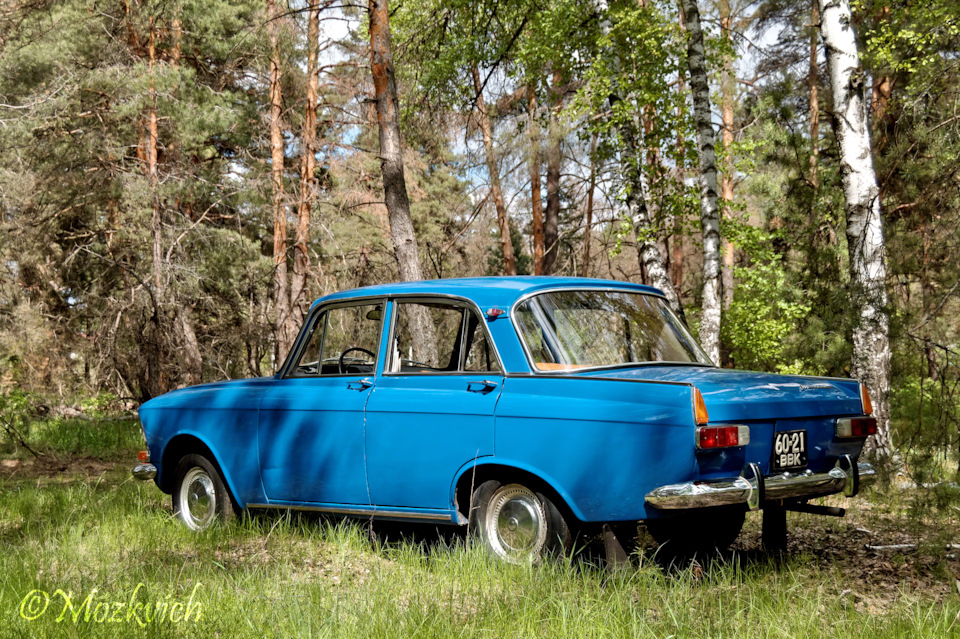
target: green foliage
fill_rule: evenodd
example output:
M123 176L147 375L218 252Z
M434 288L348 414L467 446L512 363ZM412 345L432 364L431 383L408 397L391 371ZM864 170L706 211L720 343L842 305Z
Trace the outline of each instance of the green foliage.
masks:
M810 373L802 363L787 360L786 342L790 336L796 334L799 325L807 316L811 309L807 300L791 286L780 256L772 250L774 235L756 227L731 221L725 221L723 232L737 247L749 256L751 266L735 268L734 273L737 283L732 304L727 310L722 327L722 338L729 347L731 355L738 368L784 372Z

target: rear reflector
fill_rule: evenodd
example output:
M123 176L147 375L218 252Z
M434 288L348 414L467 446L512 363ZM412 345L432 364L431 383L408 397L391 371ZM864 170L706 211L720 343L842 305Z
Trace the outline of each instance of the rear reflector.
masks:
M702 425L708 423L709 417L702 394L695 386L693 392L694 407L695 423L698 425Z
M873 411L872 402L866 386L861 383L860 386L860 394L861 398L862 410L864 415L872 415Z
M137 457L140 462L145 463L150 461L150 456L149 451L139 451Z
M744 446L750 443L749 427L744 425L728 425L730 426L706 427L701 427L696 430L696 444L698 449L712 449L729 447Z
M855 418L842 418L837 420L836 429L836 436L839 438L860 438L872 435L877 432L877 422L875 418L871 417L859 417Z

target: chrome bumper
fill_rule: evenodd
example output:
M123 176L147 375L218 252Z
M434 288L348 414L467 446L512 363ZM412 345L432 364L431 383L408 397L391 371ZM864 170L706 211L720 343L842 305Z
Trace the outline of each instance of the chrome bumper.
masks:
M826 473L814 473L809 470L792 473L788 472L764 477L756 464L748 464L741 476L733 479L699 483L691 482L662 486L648 493L645 498L647 503L660 509L688 509L718 506L745 504L752 510L759 508L764 501L810 498L843 492L848 497L854 496L862 486L871 483L876 478L876 471L870 463L856 462L846 455L838 460L836 466Z
M145 481L152 480L156 477L157 471L156 466L150 463L140 463L132 469L132 474L135 479Z

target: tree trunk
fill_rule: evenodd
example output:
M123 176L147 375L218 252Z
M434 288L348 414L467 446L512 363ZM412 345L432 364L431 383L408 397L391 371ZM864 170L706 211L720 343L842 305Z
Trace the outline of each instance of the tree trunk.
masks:
M308 22L307 35L307 79L305 95L305 114L301 138L301 164L300 189L298 203L298 221L294 249L293 273L290 292L290 303L291 313L290 324L291 332L297 332L310 303L306 289L309 266L308 244L309 240L311 211L317 197L317 182L315 174L316 162L316 141L318 93L319 19L320 9L319 0L309 0L307 18Z
M712 126L703 34L701 29L699 11L696 0L681 0L688 34L688 62L699 151L699 177L703 254L703 284L700 332L700 342L709 358L717 364L720 360L719 342L721 315L720 284L720 250L719 217L717 198L717 175L715 149L715 135Z
M724 203L723 216L729 221L732 216L731 204L734 197L734 161L732 147L734 140L734 107L736 84L732 55L724 55L721 83L721 97L722 137L724 152L724 159L721 186L721 197ZM735 258L735 246L724 238L722 242L723 251L722 284L723 308L729 308L733 300L734 290L734 280L733 269ZM721 36L727 46L732 46L731 33L732 18L731 13L730 0L720 0L719 5Z
M854 322L852 374L866 384L872 397L879 430L872 440L872 448L879 456L889 456L891 452L889 421L890 362L889 323L885 285L886 271L884 256L885 245L880 199L871 155L870 132L866 108L864 74L860 63L848 0L820 0L821 30L825 46L833 100L833 120L840 149L840 170L845 196L852 307L858 311Z
M563 96L561 92L562 76L559 71L555 69L552 79L550 107L550 123L549 142L547 150L547 165L546 180L547 202L544 221L544 248L543 273L548 276L554 272L559 251L558 241L559 237L558 231L560 207L560 181L562 154L561 150L562 136L560 129L559 112L562 107Z
M526 89L528 105L530 144L529 174L530 178L533 241L534 275L543 275L544 247L544 234L543 211L541 196L540 163L539 151L540 139L540 132L537 120L537 103L535 90L532 84L528 83Z
M598 134L595 132L592 137L590 151L590 170L584 226L582 277L589 277L591 262L591 245L593 220L594 192L596 188L596 161L595 157L598 138Z
M516 275L516 263L510 234L509 221L505 204L502 193L495 151L493 146L492 127L490 119L482 92L483 88L478 69L475 65L472 69L472 75L476 94L475 101L477 107L479 123L484 143L486 161L490 180L491 194L496 208L504 262L504 271L506 275Z
M287 250L287 213L284 190L284 146L282 116L282 75L278 25L279 13L274 0L267 0L268 18L268 35L270 43L270 81L269 85L270 113L269 127L270 132L272 193L274 229L273 256L274 262L273 291L276 349L276 361L278 366L291 348L293 340L289 326L290 311L288 285Z
M388 4L387 0L369 0L371 61L379 134L381 167L385 200L390 226L390 230L401 279L405 281L422 280L417 241L415 235L405 182L399 123L399 109L392 54Z
M810 58L808 77L808 81L810 120L810 146L809 169L809 182L814 189L819 189L819 76L818 53L818 25L820 21L819 0L812 0L811 19Z
M682 216L675 213L673 220L672 240L671 244L672 256L670 262L670 271L672 283L679 297L682 293L683 288L684 252L683 241L684 237L683 220ZM685 185L685 166L686 140L683 134L682 127L678 126L675 144L676 162L676 178L679 190L683 192ZM681 95L685 94L686 88L685 76L682 70L678 70L678 90ZM684 116L684 102L680 101L677 106L677 123L683 122ZM680 28L685 34L685 18L681 3L678 18Z

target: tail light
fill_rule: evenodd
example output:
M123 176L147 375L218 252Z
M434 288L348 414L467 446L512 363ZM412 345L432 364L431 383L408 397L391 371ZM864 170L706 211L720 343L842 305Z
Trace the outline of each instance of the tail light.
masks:
M702 394L698 389L694 387L693 392L695 423L698 425L702 425L708 423L709 417Z
M872 402L866 386L865 384L861 383L860 386L860 394L863 414L868 416L873 414Z
M146 463L150 461L150 456L149 451L139 451L137 456L139 461L143 463Z
M696 444L698 449L712 449L742 446L749 444L750 440L749 427L744 425L727 425L729 426L706 427L697 428L696 433Z
M836 425L836 436L839 438L863 438L877 433L877 421L874 417L866 417L846 418L838 419Z

